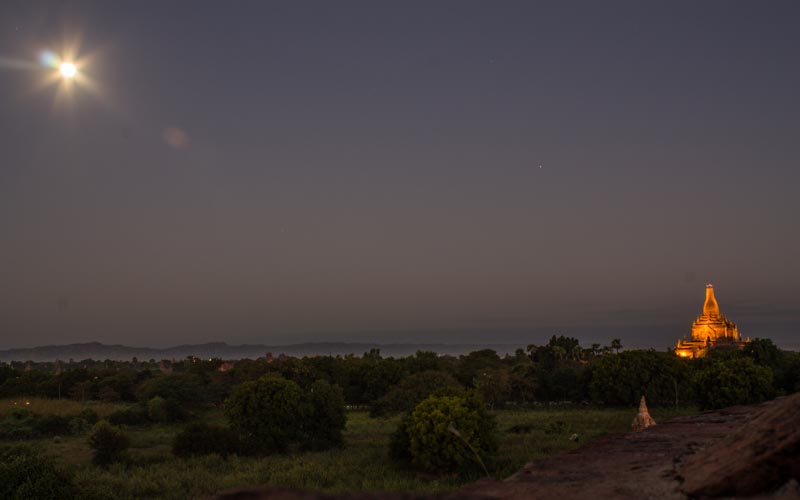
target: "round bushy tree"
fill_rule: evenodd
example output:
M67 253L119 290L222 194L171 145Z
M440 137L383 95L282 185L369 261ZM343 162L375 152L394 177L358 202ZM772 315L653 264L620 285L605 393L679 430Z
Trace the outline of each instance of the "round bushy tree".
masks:
M734 405L758 403L774 396L773 379L772 371L766 367L756 365L751 358L736 357L709 363L696 374L694 381L694 389L698 405L703 409L715 409Z
M318 450L342 446L343 442L342 433L346 424L346 415L344 405L344 398L342 389L323 380L317 380L311 387L309 392L310 406L310 413L304 422L305 444L307 448Z
M225 404L225 412L233 429L239 433L243 441L252 447L253 452L285 452L290 444L299 442L302 437L303 424L310 412L307 400L297 384L274 375L266 375L255 381L246 382L237 387Z
M413 466L425 471L438 473L447 472L457 472L466 473L481 468L485 460L491 457L498 447L495 434L496 424L492 415L487 411L483 402L479 397L471 393L457 396L452 390L453 394L432 395L423 401L404 417L393 440L392 453L395 458L408 458Z
M170 419L170 412L169 412L167 400L159 396L155 396L148 401L146 405L148 418L155 422L168 422Z
M129 438L119 429L113 426L106 421L102 420L94 426L88 440L90 446L94 451L93 461L99 465L106 465L120 460L123 456L130 444Z

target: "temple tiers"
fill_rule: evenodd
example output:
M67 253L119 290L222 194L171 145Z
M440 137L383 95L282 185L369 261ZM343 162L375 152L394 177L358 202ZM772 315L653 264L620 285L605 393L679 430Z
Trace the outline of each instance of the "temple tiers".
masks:
M712 342L722 339L727 339L735 341L739 341L739 333L736 325L720 313L719 307L715 297L713 285L709 284L706 287L706 299L703 308L703 314L697 317L692 326L692 341L704 341L709 340Z
M701 315L696 318L692 326L691 335L691 340L683 339L678 341L675 351L680 357L699 357L704 356L709 348L722 346L741 347L747 341L742 341L735 323L728 320L720 311L719 306L714 294L713 284L707 284L706 289L706 297Z

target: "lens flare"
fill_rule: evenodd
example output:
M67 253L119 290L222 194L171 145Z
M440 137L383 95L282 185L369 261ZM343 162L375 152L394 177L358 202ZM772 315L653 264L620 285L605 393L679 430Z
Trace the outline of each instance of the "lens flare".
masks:
M39 53L39 61L42 66L50 68L55 68L58 66L59 60L58 56L53 52L49 50L45 50Z
M79 93L88 93L99 100L108 107L113 107L106 92L92 76L92 72L97 64L97 59L101 56L103 51L99 49L91 53L81 52L81 33L66 38L59 48L51 47L43 47L38 52L34 52L35 56L26 60L15 61L0 56L0 69L13 68L34 70L39 69L36 80L32 82L28 90L33 93L54 87L52 109L70 107Z
M64 62L59 66L59 70L62 76L66 78L71 78L75 77L77 73L77 67L73 64L68 62Z

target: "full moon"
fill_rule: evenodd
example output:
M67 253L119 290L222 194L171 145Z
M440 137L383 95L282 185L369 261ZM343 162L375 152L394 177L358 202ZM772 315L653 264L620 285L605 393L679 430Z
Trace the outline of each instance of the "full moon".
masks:
M68 62L64 62L59 66L59 70L62 76L66 78L73 78L77 72L77 67L73 64Z

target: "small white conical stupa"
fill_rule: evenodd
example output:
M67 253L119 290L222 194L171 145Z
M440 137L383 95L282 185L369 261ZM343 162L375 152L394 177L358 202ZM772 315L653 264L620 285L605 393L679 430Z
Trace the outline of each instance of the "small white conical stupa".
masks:
M632 431L639 431L651 426L656 425L656 423L649 413L644 396L642 396L640 401L638 413L633 420L632 427Z

